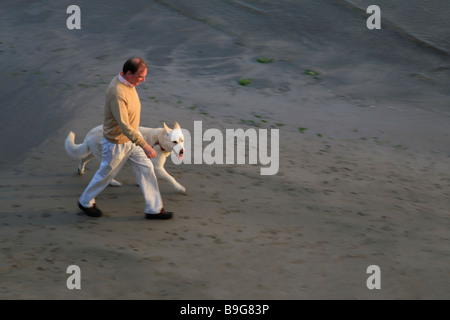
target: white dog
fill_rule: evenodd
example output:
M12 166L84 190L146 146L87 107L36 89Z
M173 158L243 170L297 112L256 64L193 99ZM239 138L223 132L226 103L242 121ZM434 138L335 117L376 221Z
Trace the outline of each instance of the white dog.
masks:
M178 191L182 193L186 192L186 188L179 183L165 170L164 165L167 158L173 151L181 161L184 153L184 137L181 128L177 122L174 122L174 129L170 129L164 122L164 128L153 128L139 127L139 131L149 145L153 147L157 155L156 157L151 159L154 166L155 172L158 177L168 181ZM86 136L82 144L75 144L75 134L70 132L65 141L65 148L68 155L81 160L78 168L78 174L84 174L86 163L94 158L101 162L102 152L103 126L99 125L91 130ZM116 180L112 180L110 185L115 186L121 186L122 184Z

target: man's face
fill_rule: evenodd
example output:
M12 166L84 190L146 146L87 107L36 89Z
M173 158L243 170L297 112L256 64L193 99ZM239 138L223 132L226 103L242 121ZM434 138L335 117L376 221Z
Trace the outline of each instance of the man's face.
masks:
M142 67L138 69L138 71L134 74L133 74L129 71L127 72L126 77L125 77L127 81L131 83L132 85L137 86L142 82L145 82L145 80L147 73L147 68L143 67Z

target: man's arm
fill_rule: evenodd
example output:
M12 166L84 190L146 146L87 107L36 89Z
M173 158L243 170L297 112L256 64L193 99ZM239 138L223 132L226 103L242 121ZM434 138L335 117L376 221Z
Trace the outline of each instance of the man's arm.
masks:
M139 132L132 127L129 122L127 106L125 102L122 97L118 96L117 99L112 99L111 111L114 118L117 122L122 132L130 141L139 146L143 148L147 143Z
M128 118L128 113L126 109L125 102L119 98L117 104L118 105L113 106L112 111L114 117L118 123L120 127L122 132L135 144L141 147L148 158L155 158L156 154L155 150L147 143L139 132L133 129L129 123Z

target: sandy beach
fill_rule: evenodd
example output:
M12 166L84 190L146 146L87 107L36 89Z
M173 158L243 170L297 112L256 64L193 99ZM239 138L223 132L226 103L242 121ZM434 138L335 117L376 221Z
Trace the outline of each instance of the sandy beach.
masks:
M2 138L0 142L0 299L127 299L164 300L271 299L275 300L328 299L450 299L450 61L449 28L443 1L433 1L427 6L418 1L398 1L397 8L381 0L382 30L367 30L366 25L368 1L279 1L278 5L263 0L231 1L94 1L80 0L81 30L69 30L66 26L68 1L1 1L0 60L4 75L1 79ZM261 164L173 164L169 158L165 167L187 190L186 194L177 193L166 181L159 182L165 208L176 213L171 221L149 221L144 218L144 201L131 168L126 166L117 177L124 186L104 190L96 200L105 215L98 219L88 218L77 207L77 200L99 166L95 160L89 163L85 175L77 175L78 160L68 157L63 142L71 130L80 144L89 130L102 123L105 89L129 56L142 56L149 64L148 80L137 88L142 104L141 126L156 127L177 122L192 133L195 121L202 121L203 129L279 129L279 169L277 175L260 175ZM66 285L70 264L81 268L81 290L69 290ZM367 289L368 266L377 265L381 271L381 289ZM251 79L250 85L239 85L239 79Z

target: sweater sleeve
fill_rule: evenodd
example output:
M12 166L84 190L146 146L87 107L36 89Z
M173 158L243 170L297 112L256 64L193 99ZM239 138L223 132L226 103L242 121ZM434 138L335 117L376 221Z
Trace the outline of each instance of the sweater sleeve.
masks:
M123 95L118 94L116 99L112 99L111 104L111 112L113 116L117 122L122 132L130 141L139 146L142 147L146 144L146 142L140 133L131 126L129 121L128 114L128 106L127 101Z

